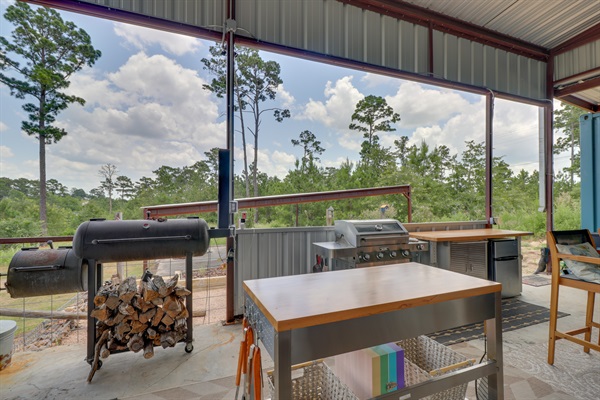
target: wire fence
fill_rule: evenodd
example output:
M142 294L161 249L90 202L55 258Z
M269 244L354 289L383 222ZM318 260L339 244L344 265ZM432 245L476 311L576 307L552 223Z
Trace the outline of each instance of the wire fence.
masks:
M42 296L36 296L12 299L7 291L0 291L0 318L17 321L14 343L14 351L34 351L53 346L85 343L87 327L87 309L88 293L84 292ZM193 321L194 325L209 324L224 321L226 317L226 259L227 253L224 246L213 243L209 248L206 254L200 257L193 257L192 278L192 295L194 315ZM185 259L171 258L173 259L148 260L131 262L107 263L102 264L102 281L115 280L119 275L123 278L133 276L139 281L145 269L168 280L177 273L179 277L178 286L186 287ZM10 260L4 249L4 256L0 261L0 284L4 289ZM68 319L62 318L64 313L68 313Z

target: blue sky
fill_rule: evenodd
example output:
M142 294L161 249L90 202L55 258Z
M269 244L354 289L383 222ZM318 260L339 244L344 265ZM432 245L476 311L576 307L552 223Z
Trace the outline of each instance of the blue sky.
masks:
M202 68L201 59L207 56L211 42L61 11L63 19L72 21L89 33L96 48L102 51L102 56L92 68L86 68L73 77L69 91L87 100L85 107L74 105L60 115L57 124L69 132L59 143L47 146L47 175L70 188L77 187L87 191L98 186L101 179L98 174L100 167L108 163L116 165L120 175L125 175L136 181L142 177L154 177L152 172L161 166L182 167L202 159L209 148L226 146L224 102L201 88L212 78ZM279 124L265 118L259 137L259 170L282 178L301 155L301 149L291 145L291 140L307 129L313 132L326 150L321 158L324 166L337 166L345 159L358 160L362 136L347 129L356 103L366 95L382 95L401 117L395 132L381 136L381 142L388 147L401 135L409 136L411 143L427 142L431 146L446 144L454 153L463 151L466 140L484 141L485 99L480 96L262 52L262 57L280 62L283 82L275 101L267 106L290 108L293 117ZM516 170L538 170L538 107L496 99L494 126L494 155L501 156ZM21 101L11 96L4 85L0 90L0 177L38 179L38 142L20 131L20 123L25 117ZM236 173L243 167L240 135L235 136ZM2 18L0 26L1 35L8 37L13 27ZM0 0L1 15L12 1Z

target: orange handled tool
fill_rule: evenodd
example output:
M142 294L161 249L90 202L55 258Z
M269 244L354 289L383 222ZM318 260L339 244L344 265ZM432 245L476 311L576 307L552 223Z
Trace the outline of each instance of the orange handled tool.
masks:
M238 363L237 369L236 380L236 386L239 387L241 378L242 370L242 366L244 363L244 356L246 352L246 345L245 341L241 341L240 344Z
M260 348L255 345L252 360L253 381L254 393L254 397L250 396L255 400L262 400L262 372L261 359Z
M250 355L251 347L254 343L254 335L251 325L244 329L246 333L245 336L246 350L244 356L244 362L242 367L242 371L245 375L247 372L247 361Z

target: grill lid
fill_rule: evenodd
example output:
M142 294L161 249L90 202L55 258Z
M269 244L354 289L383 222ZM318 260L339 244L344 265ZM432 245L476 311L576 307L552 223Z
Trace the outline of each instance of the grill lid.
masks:
M409 233L399 221L392 219L381 219L377 220L335 220L335 231L338 238L343 238L349 242L352 246L359 247L377 243L408 243L409 239Z

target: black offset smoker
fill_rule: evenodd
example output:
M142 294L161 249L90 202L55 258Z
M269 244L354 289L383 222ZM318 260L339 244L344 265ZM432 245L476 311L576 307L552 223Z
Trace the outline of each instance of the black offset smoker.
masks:
M152 259L182 257L186 258L186 289L192 292L192 257L205 254L209 246L210 237L207 223L201 218L188 218L186 219L175 219L110 221L99 219L85 222L78 227L73 240L73 248L75 255L88 265L88 305L87 362L92 364L94 357L96 338L96 325L93 317L88 314L94 307L94 297L102 282L102 262L112 262L135 261ZM193 303L191 295L186 297L186 307L190 313L187 319L187 330L185 351L189 353L193 350Z
M41 250L36 247L23 248L14 255L9 265L5 286L12 298L19 298L60 294L87 291L87 264L80 258L76 256L72 248L67 246L54 249Z

